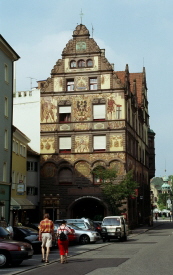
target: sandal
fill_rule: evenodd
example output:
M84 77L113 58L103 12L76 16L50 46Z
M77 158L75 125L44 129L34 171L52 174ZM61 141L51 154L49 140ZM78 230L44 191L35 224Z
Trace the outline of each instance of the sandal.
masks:
M49 260L46 260L45 263L49 263Z
M45 259L42 259L41 262L44 263L45 261Z

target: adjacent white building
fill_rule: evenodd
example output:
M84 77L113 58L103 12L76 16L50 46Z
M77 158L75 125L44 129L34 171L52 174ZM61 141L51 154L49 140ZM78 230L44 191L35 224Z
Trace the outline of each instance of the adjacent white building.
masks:
M33 91L23 91L17 92L14 94L13 105L13 124L15 125L31 139L30 146L32 149L38 153L40 153L40 90L36 88L35 88L31 90Z

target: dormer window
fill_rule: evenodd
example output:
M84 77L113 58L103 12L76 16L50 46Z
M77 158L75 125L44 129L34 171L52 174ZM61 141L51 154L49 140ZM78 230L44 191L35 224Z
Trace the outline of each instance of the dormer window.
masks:
M70 67L72 68L76 68L76 61L74 60L73 59L70 63Z
M78 67L85 67L85 61L83 60L79 60L78 63Z
M93 67L93 61L90 59L88 59L87 62L87 67Z

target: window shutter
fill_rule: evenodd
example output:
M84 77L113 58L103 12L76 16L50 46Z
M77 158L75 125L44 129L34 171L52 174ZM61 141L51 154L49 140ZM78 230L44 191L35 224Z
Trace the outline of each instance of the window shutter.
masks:
M59 113L71 113L71 106L62 106L60 107L59 108Z
M101 105L93 105L94 120L95 119L105 119L105 105L103 104Z
M104 149L105 151L106 147L106 136L94 136L94 150Z
M71 149L71 137L60 137L59 140L59 148L60 150L67 149Z

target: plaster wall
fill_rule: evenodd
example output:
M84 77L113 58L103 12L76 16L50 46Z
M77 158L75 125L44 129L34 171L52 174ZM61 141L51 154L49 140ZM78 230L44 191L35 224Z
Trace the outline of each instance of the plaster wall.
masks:
M31 139L30 146L33 150L39 153L40 151L40 90L38 89L33 89L32 92L26 91L28 92L17 92L13 102L13 124L29 137Z

